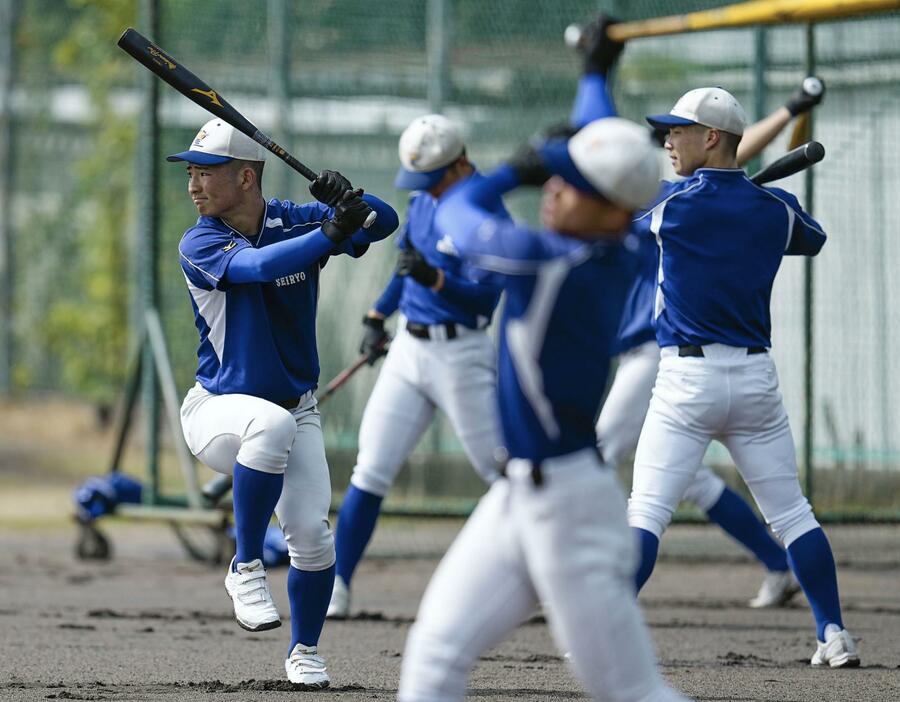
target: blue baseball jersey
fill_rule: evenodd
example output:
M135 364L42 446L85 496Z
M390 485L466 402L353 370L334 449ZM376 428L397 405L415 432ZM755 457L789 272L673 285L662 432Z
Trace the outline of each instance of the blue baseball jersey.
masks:
M620 354L656 338L656 332L653 321L653 305L656 292L658 264L658 255L656 242L650 237L636 235L634 239L637 258L637 271L636 278L628 293L624 307L615 347L615 354Z
M265 283L230 283L227 275L229 264L238 252L249 247L261 248L318 230L323 220L332 215L333 209L316 202L300 205L274 199L267 203L260 231L253 237L245 236L219 218L201 217L184 235L179 246L181 265L188 287L200 337L197 379L206 390L218 394L243 393L274 401L298 397L316 386L319 373L315 323L320 270L329 255L314 259L304 267ZM332 253L353 253L353 243L349 240Z
M719 343L736 347L771 347L770 299L773 282L784 255L817 255L826 238L819 224L803 210L794 196L778 188L765 188L752 183L742 169L701 168L685 180L664 184L655 204L635 220L633 228L656 241L658 249L657 280L653 312L659 346Z
M435 225L435 214L439 201L426 192L417 190L410 198L406 222L397 241L397 246L402 249L411 246L420 252L428 264L444 271L444 284L441 290L435 291L406 276L394 276L373 308L387 317L398 309L411 322L428 325L451 322L471 328L482 328L488 325L499 300L501 289L490 277L480 275L461 259L451 236L439 233ZM500 218L510 219L502 201L497 201L491 211ZM477 183L484 178L481 174L475 173L466 179Z
M622 243L588 243L550 231L534 231L490 212L503 193L519 185L513 169L505 165L483 180L466 182L452 189L437 207L437 228L451 237L459 254L478 267L494 273L501 280L507 296L502 315L498 365L498 400L502 431L509 456L537 461L596 446L594 422L606 384L610 359L627 293L634 279L636 256Z

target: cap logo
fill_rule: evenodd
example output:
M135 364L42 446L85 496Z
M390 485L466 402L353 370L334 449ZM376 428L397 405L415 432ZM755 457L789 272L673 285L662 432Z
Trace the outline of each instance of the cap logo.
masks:
M193 143L194 146L201 146L202 140L206 138L208 134L205 130L201 129L197 135Z

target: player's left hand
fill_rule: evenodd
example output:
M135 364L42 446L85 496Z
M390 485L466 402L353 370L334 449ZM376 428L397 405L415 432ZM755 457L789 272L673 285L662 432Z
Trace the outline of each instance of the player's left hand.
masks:
M361 189L345 191L334 209L334 214L332 218L323 222L321 226L322 231L334 244L339 244L351 236L362 227L371 210L368 204L362 198L363 191Z
M584 51L584 73L598 73L606 77L626 45L624 43L610 39L607 34L607 28L618 20L602 14L598 18L585 27L581 45Z
M345 191L352 190L352 186L349 180L337 171L323 170L313 182L309 186L309 190L313 197L320 202L329 206L334 207L340 200Z
M824 81L815 76L806 77L800 87L790 98L785 105L793 117L809 110L820 103L824 97L825 93L825 86Z
M401 276L408 276L424 286L430 288L435 286L440 278L439 269L430 265L418 250L410 246L409 248L402 249L399 254L396 273Z

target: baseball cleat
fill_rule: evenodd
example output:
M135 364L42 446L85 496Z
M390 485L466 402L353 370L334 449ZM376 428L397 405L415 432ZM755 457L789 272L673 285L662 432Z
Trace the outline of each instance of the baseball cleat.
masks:
M327 618L338 619L344 619L349 616L350 606L350 592L348 587L340 576L337 576L334 582L333 591L328 609L326 615Z
M781 572L777 571L768 573L755 597L747 603L752 608L771 608L786 605L800 590L800 586L791 570Z
M856 667L860 666L860 660L854 639L846 629L839 629L834 625L829 624L826 628L825 636L826 642L817 642L817 649L811 659L811 666L822 666L827 665L833 668Z
M255 559L247 563L237 563L235 572L230 567L225 580L225 588L232 600L237 623L243 628L249 631L262 631L276 628L281 625L280 618L269 589L266 572L260 559Z
M331 685L324 659L318 655L316 646L306 647L298 643L293 649L288 659L285 660L285 667L289 681L296 685L300 685L308 689L323 689Z

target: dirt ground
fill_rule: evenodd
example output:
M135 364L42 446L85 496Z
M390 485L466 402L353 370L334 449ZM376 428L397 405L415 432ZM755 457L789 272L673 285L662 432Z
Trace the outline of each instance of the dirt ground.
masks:
M284 680L283 664L289 633L288 627L253 635L235 625L222 584L223 570L188 560L168 527L110 521L104 528L116 549L112 560L102 563L79 561L73 557L74 527L45 528L3 526L0 535L0 701L77 700L223 701L299 699L384 700L395 699L402 648L420 596L437 561L432 558L385 559L384 553L404 551L404 539L426 544L422 552L441 548L452 538L454 525L418 526L401 520L379 530L372 551L375 557L363 562L354 583L355 619L327 623L320 645L333 677L330 691L298 693ZM641 598L665 675L672 684L697 700L881 702L900 699L900 527L832 527L828 529L838 562L846 625L861 642L862 668L840 671L811 669L807 661L814 647L812 619L802 596L788 609L757 611L743 606L759 585L762 572L712 527L676 526L665 537L662 560ZM538 617L519 628L507 641L481 659L471 679L471 696L493 702L582 698L581 688L556 650L544 623ZM273 592L283 614L288 611L283 570L272 570Z

